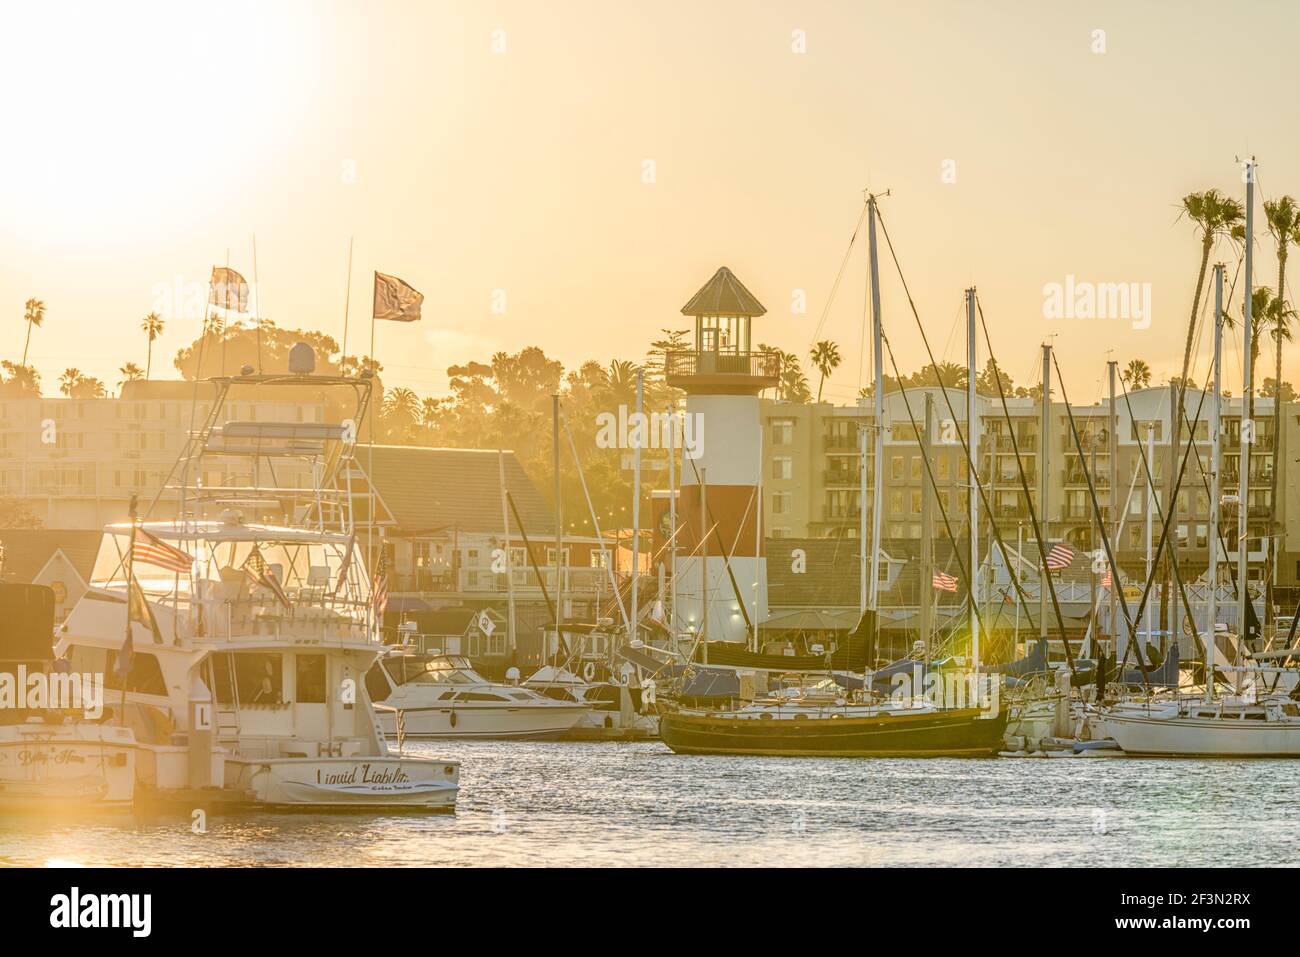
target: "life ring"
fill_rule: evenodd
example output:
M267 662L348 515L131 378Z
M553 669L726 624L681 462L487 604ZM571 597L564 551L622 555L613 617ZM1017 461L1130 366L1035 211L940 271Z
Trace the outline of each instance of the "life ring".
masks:
M582 675L584 680L590 683L594 681L596 674L596 664L592 661L587 661L583 668Z

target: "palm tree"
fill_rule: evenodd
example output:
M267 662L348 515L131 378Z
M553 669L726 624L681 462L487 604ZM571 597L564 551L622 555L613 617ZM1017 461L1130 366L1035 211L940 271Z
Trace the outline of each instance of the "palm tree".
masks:
M1251 298L1251 364L1252 372L1257 366L1263 334L1266 330L1276 338L1279 334L1285 341L1291 338L1290 321L1296 314L1278 297L1267 287L1259 287L1253 290ZM1253 420L1255 394L1258 390L1253 383L1255 377L1252 373L1252 389L1247 400L1246 419ZM1236 320L1225 313L1224 320L1226 328L1236 328Z
M824 340L816 343L810 354L810 358L820 375L819 386L817 394L817 402L821 402L824 383L826 379L841 363L842 359L837 344L829 340Z
M103 382L97 378L85 376L78 368L72 367L65 370L60 379L60 391L69 397L82 399L103 397L106 393Z
M146 333L148 341L146 369L144 375L148 379L151 371L151 354L153 341L161 335L164 330L164 320L155 312L151 312L142 320L141 329Z
M24 320L27 324L27 331L21 365L26 367L31 333L32 328L41 326L45 315L46 308L44 302L33 298L26 300Z
M1182 201L1183 212L1200 228L1202 236L1202 250L1195 293L1190 316L1181 375L1181 380L1185 384L1188 374L1195 329L1204 287L1204 280L1210 254L1216 238L1221 235L1234 235L1234 229L1239 227L1244 217L1244 210L1241 203L1222 194L1215 188L1204 192L1187 194ZM1184 386L1180 386L1178 400L1180 407L1183 399ZM1176 424L1175 435L1179 431Z
M1143 389L1149 386L1152 378L1151 369L1145 360L1136 358L1129 361L1129 362L1121 373L1121 379L1129 389Z
M400 387L388 391L382 402L381 413L387 433L392 437L404 440L413 424L418 420L420 413L420 401L412 389Z
M1285 302L1285 275L1289 244L1300 243L1300 211L1294 198L1288 194L1275 201L1265 201L1263 205L1267 227L1276 244L1278 264L1276 299L1283 304L1277 308L1270 324L1275 346L1275 381L1278 394L1274 396L1273 431L1275 444L1281 431L1282 343L1292 338ZM1266 608L1272 608L1273 567L1276 555L1276 536L1270 535L1268 539L1268 573L1266 577ZM1270 502L1276 502L1279 468L1272 469L1270 488Z
M117 370L125 378L117 384L120 386L129 381L136 381L146 377L146 372L139 367L136 363L129 361Z

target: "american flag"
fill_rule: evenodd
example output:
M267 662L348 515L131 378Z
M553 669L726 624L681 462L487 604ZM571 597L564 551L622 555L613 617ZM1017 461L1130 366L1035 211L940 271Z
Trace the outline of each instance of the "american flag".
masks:
M372 584L372 599L374 606L376 618L381 620L385 612L388 596L388 576L386 554L382 546Z
M1101 581L1101 586L1104 588L1111 588L1113 584L1113 579L1111 569L1108 565L1102 576Z
M136 529L135 540L131 550L131 564L141 563L156 566L179 573L190 573L195 562L191 555L161 540L142 529Z
M253 550L241 568L247 576L256 583L270 589L275 595L278 601L286 608L290 608L290 602L271 567L265 560L261 553L258 545L254 544Z
M958 585L958 579L941 571L935 570L933 573L932 585L934 589L942 590L956 593Z
M1049 570L1058 571L1068 567L1072 563L1076 553L1072 547L1064 543L1057 543L1050 548L1047 554L1047 566Z

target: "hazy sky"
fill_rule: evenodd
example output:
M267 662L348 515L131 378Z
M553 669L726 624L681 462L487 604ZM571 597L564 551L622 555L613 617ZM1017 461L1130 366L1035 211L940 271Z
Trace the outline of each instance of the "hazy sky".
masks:
M174 377L171 357L199 331L198 307L166 289L202 289L211 266L227 262L253 281L255 234L261 313L279 323L342 334L349 237L355 237L349 352L365 351L373 268L400 275L427 296L421 324L381 324L377 350L388 383L441 392L448 365L535 343L570 367L585 359L638 358L662 327L684 327L679 308L719 265L728 264L769 308L754 337L806 355L861 206L863 187L894 192L881 206L931 340L946 359L965 361L959 320L963 287L976 283L1004 366L1021 385L1037 378L1037 343L1055 333L1073 401L1096 399L1106 359L1146 358L1161 379L1178 370L1200 246L1176 207L1185 192L1214 186L1244 198L1236 156L1259 156L1259 199L1300 191L1300 146L1295 49L1300 19L1295 3L1067 2L427 2L267 3L29 4L8 8L0 41L0 355L21 356L23 300L35 295L49 307L30 349L51 393L63 368L75 366L115 386L124 361L145 362L141 317L160 305L169 326L155 349L155 370ZM1153 320L1145 330L1126 319L1044 319L1044 285L1076 281L1150 283ZM838 340L846 361L826 388L829 399L848 401L858 390L866 243L856 248L819 338ZM889 258L883 259L885 329L909 369L923 354ZM1258 216L1257 282L1276 282L1274 251ZM807 313L791 312L796 290L807 291ZM493 313L494 290L505 291L505 314Z

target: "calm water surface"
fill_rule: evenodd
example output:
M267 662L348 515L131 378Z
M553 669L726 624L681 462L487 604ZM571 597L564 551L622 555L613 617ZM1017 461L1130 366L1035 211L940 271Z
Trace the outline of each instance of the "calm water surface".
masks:
M1124 759L798 759L677 756L659 743L630 744L446 742L408 745L408 750L463 761L459 806L455 815L262 813L208 818L208 833L192 834L189 817L136 818L126 814L67 821L9 815L0 817L0 864L361 866L717 865L1117 865L1279 866L1300 858L1300 817L1292 813L1300 777L1300 761L1171 761Z

